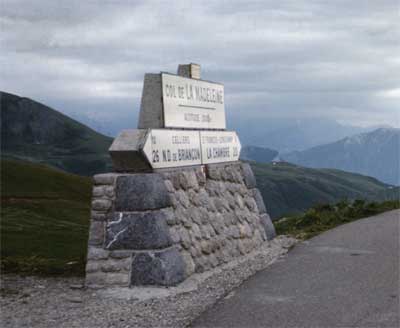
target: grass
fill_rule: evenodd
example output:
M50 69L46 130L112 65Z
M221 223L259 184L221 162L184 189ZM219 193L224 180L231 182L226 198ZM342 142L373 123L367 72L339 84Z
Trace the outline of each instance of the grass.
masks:
M272 164L251 163L255 175L257 180L257 184L263 197L270 215L273 218L278 218L284 216L301 214L317 204L334 204L344 199L354 200L357 199L364 199L367 201L382 201L399 199L400 192L399 187L394 187L367 176L333 169L316 169L306 168L287 163L283 162Z
M91 189L91 179L62 172L46 166L25 162L4 160L2 164L1 175L2 188L1 203L1 268L2 272L26 274L49 275L59 274L66 275L84 275L89 220Z
M400 200L379 202L367 202L363 200L356 200L352 202L342 201L334 205L329 205L329 204L312 207L303 214L281 219L274 222L277 234L284 235L289 235L302 240L308 239L327 230L334 228L340 225L354 221L358 219L371 216L391 210L400 208Z

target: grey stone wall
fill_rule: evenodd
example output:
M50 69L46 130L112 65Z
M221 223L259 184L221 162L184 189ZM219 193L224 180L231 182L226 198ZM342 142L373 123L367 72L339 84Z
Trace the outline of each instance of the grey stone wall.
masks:
M250 166L245 163L238 162L229 164L207 165L204 172L198 167L148 173L124 174L113 173L96 175L94 179L91 222L88 246L88 257L86 269L86 281L89 286L175 285L195 272L204 272L252 251L268 240L274 237L275 231L267 212Z

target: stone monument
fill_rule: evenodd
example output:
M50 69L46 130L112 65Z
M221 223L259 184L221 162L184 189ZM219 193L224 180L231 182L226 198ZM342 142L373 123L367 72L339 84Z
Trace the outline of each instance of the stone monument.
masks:
M96 175L94 181L86 272L86 284L90 287L157 285L170 286L180 283L192 274L207 271L252 252L275 236L275 231L257 186L250 165L239 161L241 145L236 132L226 130L224 85L200 79L200 66L195 64L179 65L177 75L167 73L145 74L138 129L122 131L114 141L109 150L115 172Z

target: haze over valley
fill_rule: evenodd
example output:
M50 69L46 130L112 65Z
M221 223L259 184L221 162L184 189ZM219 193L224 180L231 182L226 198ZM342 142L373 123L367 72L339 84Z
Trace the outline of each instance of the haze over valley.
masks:
M347 146L344 158L351 158L343 164L351 165L358 163L359 166L345 167L336 170L307 168L283 162L271 162L278 157L278 150L252 146L243 146L241 159L251 161L256 175L259 187L269 211L273 218L292 213L299 213L316 204L337 202L343 199L353 199L384 200L398 197L399 188L394 188L389 184L395 184L396 174L399 129L379 129L359 136L346 138L331 145L324 145L302 152L294 152L287 155L293 163L305 161L299 165L308 166L325 167L324 161L319 166L313 162L305 162L308 158L317 160L330 154L335 160L331 159L326 167L337 162L339 167L343 162L343 147ZM2 133L1 152L3 160L14 160L44 164L72 173L89 176L111 170L111 161L107 151L113 139L103 135L47 106L27 98L1 92L1 127ZM391 160L381 162L379 158L391 155ZM380 175L382 181L371 178L372 174ZM357 174L357 169L363 170L362 175ZM379 166L386 165L384 170L379 170ZM346 169L355 172L349 174ZM353 162L351 155L357 160Z

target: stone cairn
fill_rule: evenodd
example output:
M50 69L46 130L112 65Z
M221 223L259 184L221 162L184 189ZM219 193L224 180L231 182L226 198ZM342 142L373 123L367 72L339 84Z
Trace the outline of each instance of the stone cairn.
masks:
M239 154L235 154L236 160L231 162L232 156L225 161L195 165L186 165L185 159L171 167L171 159L162 164L156 158L150 159L146 156L146 143L150 132L148 126L144 129L123 131L115 140L110 150L115 172L96 175L94 181L86 272L86 283L88 287L131 286L149 285L168 286L176 285L195 273L200 273L211 269L250 253L275 236L275 231L259 191L256 187L256 181L249 164L237 161ZM197 64L180 65L177 77L183 76L187 80L201 73ZM143 105L151 92L145 84L142 98L141 115L142 123L150 107ZM156 117L155 111L161 109L152 106L149 116ZM158 77L159 84L156 94L160 95L163 85ZM167 144L156 145L160 147L171 147ZM213 151L218 157L221 152Z

